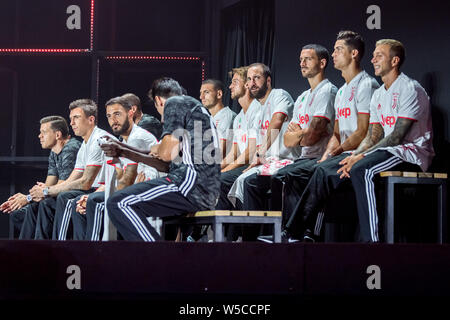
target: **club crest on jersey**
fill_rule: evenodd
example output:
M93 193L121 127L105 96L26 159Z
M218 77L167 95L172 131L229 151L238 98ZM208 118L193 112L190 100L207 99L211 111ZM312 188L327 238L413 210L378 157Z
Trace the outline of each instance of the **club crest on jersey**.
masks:
M397 107L398 103L398 101L399 93L393 93L393 102L392 109L395 109Z
M311 106L315 98L315 93L312 97L311 102L310 100L309 106Z
M355 94L356 87L352 87L351 90L351 95L349 99L350 103L354 98L354 94Z
M385 116L381 115L381 123L383 126L387 126L392 127L396 122L396 118L393 116L389 116L383 117Z

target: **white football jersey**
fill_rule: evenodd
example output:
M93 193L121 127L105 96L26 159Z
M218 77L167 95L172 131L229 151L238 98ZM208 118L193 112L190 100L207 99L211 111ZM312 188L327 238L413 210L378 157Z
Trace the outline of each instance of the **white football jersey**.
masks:
M147 150L149 151L152 146L158 144L158 141L155 136L146 130L138 126L133 124L133 126L129 136L125 143L131 146L141 150ZM129 159L121 157L120 160L123 166L124 171L127 165L133 164L138 165L137 172L139 173L144 172L146 179L153 179L159 177L158 171L154 168L150 166L146 165L142 163L137 163Z
M107 135L115 139L117 139L106 131L95 126L87 142L83 141L77 155L76 163L74 169L75 170L83 172L88 166L92 166L101 167L92 185L92 188L97 188L105 183L104 164L105 166L105 157L104 153L100 147L97 139Z
M256 138L256 132L259 122L260 105L255 98L250 105L245 113L242 109L239 114L235 118L233 124L233 143L238 145L239 153L243 153L248 146L248 139L252 138Z
M226 142L227 154L230 149L232 145L233 141L231 129L233 124L233 121L237 114L228 107L224 107L212 117L217 130L219 140L225 140Z
M434 151L432 141L432 124L430 104L428 95L421 85L416 81L401 73L388 89L386 90L384 85L374 92L371 102L371 110L370 123L378 123L382 125L385 137L392 133L398 118L412 119L414 121L410 129L406 135L401 145L392 147L380 148L388 151L407 162L419 165L423 171L427 170L431 162L434 155Z
M310 89L303 92L297 99L294 105L294 113L291 122L299 125L303 129L308 128L314 116L326 118L329 122L328 127L328 135L323 137L315 144L311 146L303 146L301 152L301 158L312 158L321 157L327 146L328 141L332 133L334 122L334 104L337 88L327 79L323 79L312 92Z
M294 103L292 98L289 93L282 89L272 89L263 106L258 102L261 108L259 121L258 122L259 131L257 137L257 145L261 145L266 138L269 125L274 114L279 113L285 114L286 118L276 139L275 139L266 153L266 158L272 156L281 159L295 159L299 157L301 153L301 147L295 148L285 148L283 140L283 136L293 115L293 107Z
M348 84L346 82L337 92L335 102L335 117L339 124L340 142L341 144L352 134L357 130L357 120L358 114L370 114L370 103L373 92L380 86L375 79L367 74L365 71L362 71L352 79Z

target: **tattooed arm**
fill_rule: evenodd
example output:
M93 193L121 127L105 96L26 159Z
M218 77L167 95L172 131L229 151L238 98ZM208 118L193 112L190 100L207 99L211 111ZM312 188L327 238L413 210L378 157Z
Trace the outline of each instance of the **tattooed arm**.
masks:
M371 125L368 134L356 151L350 156L339 162L343 166L336 172L341 173L341 178L350 177L349 173L353 165L364 157L364 153L370 152L379 148L399 145L401 143L413 124L414 120L402 118L398 118L396 124L392 133L385 137L384 137L384 132L380 124Z
M384 132L381 125L377 124L373 125L372 133L370 136L370 141L366 141L364 138L365 143L360 145L356 151L354 152L356 155L365 152L369 152L379 148L400 145L406 135L409 131L414 121L414 120L402 118L398 118L392 133L385 137L384 136Z

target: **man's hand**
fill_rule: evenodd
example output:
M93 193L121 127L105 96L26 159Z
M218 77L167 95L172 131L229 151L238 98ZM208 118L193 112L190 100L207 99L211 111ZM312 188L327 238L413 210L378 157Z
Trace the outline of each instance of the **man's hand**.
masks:
M336 172L341 174L340 178L342 179L346 177L350 179L350 175L349 173L354 164L364 158L364 154L360 154L356 155L352 155L347 157L340 162L338 163L343 166Z
M6 213L9 213L19 209L23 207L28 204L28 202L25 195L21 193L18 193L12 196L5 202L0 206L0 210Z
M146 177L144 172L143 171L139 173L138 174L136 178L135 183L140 183L146 181Z
M106 136L105 136L101 138L104 138L108 140L108 142L100 145L100 147L104 152L106 156L116 158L121 156L121 154L124 149L120 144L115 141L113 141L110 137Z
M83 195L77 202L76 211L83 215L86 214L86 204L88 196L89 195Z
M260 156L255 156L251 164L244 170L243 169L243 173L246 172L254 167L261 165L263 165L266 161L264 157Z
M287 131L289 132L293 132L302 131L302 130L299 125L292 122L291 121L288 125Z
M29 192L33 199L33 201L38 202L45 198L43 191L47 186L43 183L41 182L37 182L35 186L32 187L29 191Z

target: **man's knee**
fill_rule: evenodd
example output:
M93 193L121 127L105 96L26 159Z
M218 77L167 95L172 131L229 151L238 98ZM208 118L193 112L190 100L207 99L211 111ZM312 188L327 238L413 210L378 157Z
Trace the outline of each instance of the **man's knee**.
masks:
M244 188L253 188L257 186L258 185L257 182L258 176L257 174L253 174L244 179Z

